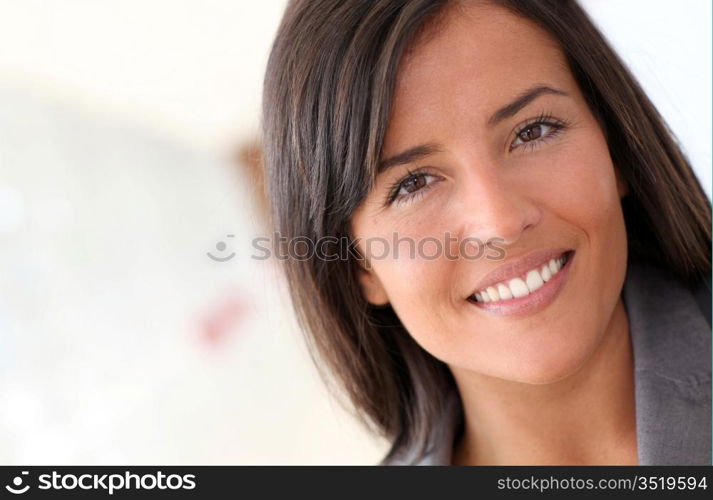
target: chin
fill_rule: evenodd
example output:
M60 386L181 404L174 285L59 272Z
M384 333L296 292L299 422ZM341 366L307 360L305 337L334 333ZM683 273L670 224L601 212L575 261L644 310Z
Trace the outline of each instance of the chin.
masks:
M589 351L585 352L576 352L563 353L561 356L543 356L543 358L534 362L530 362L521 373L521 382L538 385L559 382L575 374L587 363Z
M561 381L571 376L580 370L588 361L596 346L596 339L578 339L578 342L566 342L561 340L557 342L549 343L540 342L535 346L520 346L519 350L512 352L500 359L500 369L495 368L498 377L507 380L535 385L549 384Z
M561 363L544 367L534 367L529 370L521 372L518 377L512 380L534 385L542 385L555 383L566 379L578 371L585 363L579 360L563 360Z

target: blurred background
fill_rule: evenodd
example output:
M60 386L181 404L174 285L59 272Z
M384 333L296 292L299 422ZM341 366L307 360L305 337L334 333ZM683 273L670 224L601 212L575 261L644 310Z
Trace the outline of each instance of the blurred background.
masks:
M262 77L270 45L286 2L282 0L0 0L0 464L374 464L386 450L386 443L368 434L327 394L309 358L274 261L253 259L252 237L267 236L260 190L258 132ZM711 189L711 1L587 0L581 2L636 74L682 144L710 197Z

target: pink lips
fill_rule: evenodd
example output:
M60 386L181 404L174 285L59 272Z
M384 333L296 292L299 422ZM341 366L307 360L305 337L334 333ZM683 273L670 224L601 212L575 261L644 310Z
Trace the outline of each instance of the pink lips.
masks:
M522 315L539 311L543 309L553 302L565 283L574 258L574 252L570 252L569 257L562 269L541 287L535 291L524 297L502 300L491 302L477 302L469 300L471 304L484 310L499 315ZM488 283L491 285L498 282L507 279L507 277ZM538 263L526 269L527 270L537 267ZM551 257L560 257L561 252Z

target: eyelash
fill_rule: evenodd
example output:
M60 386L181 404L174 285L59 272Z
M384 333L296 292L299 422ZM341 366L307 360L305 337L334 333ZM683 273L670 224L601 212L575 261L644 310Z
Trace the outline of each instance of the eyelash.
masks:
M413 201L419 197L423 196L429 189L433 182L427 184L418 190L408 194L399 196L398 193L406 181L413 179L418 179L428 177L438 177L420 169L413 172L409 170L407 174L393 183L388 190L388 194L385 205L390 205L395 202L400 203L407 201Z
M538 145L551 139L570 126L570 121L554 118L550 112L542 112L538 117L529 120L518 128L515 134L515 138L513 142L518 139L521 133L536 125L544 125L552 128L551 132L538 138L528 141L516 146L510 145L508 152L520 148L524 150L531 150ZM433 181L418 190L408 194L399 196L398 193L402 188L404 183L412 178L417 179L428 177L438 177L421 170L417 170L413 172L409 170L407 174L393 183L389 189L385 205L390 205L395 202L400 203L407 201L412 201L424 195L433 183Z
M511 151L518 148L530 148L530 151L539 144L548 140L556 136L561 132L570 126L570 122L567 120L556 119L550 112L542 112L538 117L529 120L518 128L518 129L515 133L515 139L516 141L521 133L536 125L544 125L552 128L551 132L539 138L529 141L517 146L510 145L508 150Z

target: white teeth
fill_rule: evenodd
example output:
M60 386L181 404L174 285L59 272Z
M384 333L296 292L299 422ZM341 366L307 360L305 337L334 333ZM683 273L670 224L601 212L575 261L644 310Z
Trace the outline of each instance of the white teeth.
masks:
M541 268L540 273L544 282L547 282L552 276L552 274L550 270L548 265L545 265Z
M519 278L515 278L510 280L508 284L510 289L512 293L515 298L523 297L529 294L529 290L527 286L523 280Z
M505 285L501 283L502 284L498 284L498 286L497 290L501 300L506 300L512 298L512 293L510 289Z
M526 283L528 288L531 293L543 286L544 282L538 270L532 270L527 273L526 278Z
M540 268L528 271L524 278L515 278L505 282L495 284L474 294L476 302L488 302L512 299L526 296L540 288L562 269L566 261L565 257L561 257L556 259L551 259Z
M559 268L555 260L556 259L551 259L548 264L549 267L552 274L554 275L559 269Z
M495 301L500 300L500 297L497 291L494 287L488 287L486 290L491 301Z

